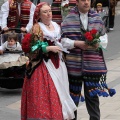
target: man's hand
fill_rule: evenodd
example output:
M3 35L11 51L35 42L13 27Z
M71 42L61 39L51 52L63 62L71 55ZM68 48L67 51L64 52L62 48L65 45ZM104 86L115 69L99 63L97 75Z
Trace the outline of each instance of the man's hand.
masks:
M95 47L93 48L98 49L99 45L99 43L98 43L93 46Z
M5 31L10 30L8 29L10 28L6 27L2 29Z
M86 41L75 41L74 44L74 46L82 49L85 50L89 47L88 46L85 42Z
M22 33L23 32L27 32L26 28L22 27L21 28Z

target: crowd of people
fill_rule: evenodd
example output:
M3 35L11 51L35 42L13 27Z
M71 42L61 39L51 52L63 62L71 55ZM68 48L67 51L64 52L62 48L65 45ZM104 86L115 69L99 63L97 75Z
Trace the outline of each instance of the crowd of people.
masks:
M103 48L106 49L108 41L108 37L106 31L105 25L100 15L96 11L91 9L91 0L54 0L51 6L48 2L41 2L35 5L29 0L7 0L1 7L1 11L2 15L1 20L1 29L6 31L10 28L20 28L22 32L26 32L21 43L22 49L28 57L29 59L26 63L26 72L23 85L21 99L21 120L38 120L42 119L49 120L77 120L77 112L77 108L80 102L85 101L87 110L91 120L100 120L99 96L107 97L108 96L112 96L116 93L114 89L110 89L106 84L107 74L107 69L103 53ZM16 45L17 41L10 37L8 42L13 40ZM84 95L82 95L82 89L84 83ZM101 2L96 6L102 7ZM96 39L98 41L91 42Z

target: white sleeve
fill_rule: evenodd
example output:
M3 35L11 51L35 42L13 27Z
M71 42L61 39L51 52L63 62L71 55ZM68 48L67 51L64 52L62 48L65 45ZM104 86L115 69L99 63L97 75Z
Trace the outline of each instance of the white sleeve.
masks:
M2 18L1 25L2 29L6 27L7 27L7 19L9 12L9 2L8 1L4 3L1 7L2 14Z
M17 46L16 50L17 50L21 51L22 49L22 47L20 43L18 42L17 41Z
M74 47L74 40L72 40L68 38L62 38L61 40L61 44L62 44L64 48L71 49L75 48Z
M105 32L105 35L101 36L100 37L100 42L101 40L100 45L105 49L107 47L108 41L108 36Z
M6 49L6 47L8 43L7 41L0 46L0 50L1 50L5 51Z
M27 32L29 32L31 29L33 25L33 19L34 13L36 6L32 3L30 11L30 14L29 21L26 27Z
M3 50L2 46L0 46L0 50Z

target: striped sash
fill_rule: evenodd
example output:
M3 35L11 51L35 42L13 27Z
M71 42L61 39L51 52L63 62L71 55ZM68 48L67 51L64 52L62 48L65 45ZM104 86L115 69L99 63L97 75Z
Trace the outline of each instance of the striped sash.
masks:
M100 49L96 50L90 49L88 50L82 51L82 74L85 75L90 75L88 74L92 75L90 74L96 75L100 75L108 73L107 72L106 64L105 63L102 50Z

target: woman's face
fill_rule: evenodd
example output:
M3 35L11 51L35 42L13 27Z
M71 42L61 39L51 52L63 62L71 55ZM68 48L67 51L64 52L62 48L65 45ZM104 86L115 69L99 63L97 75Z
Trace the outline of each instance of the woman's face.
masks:
M51 7L46 4L42 6L40 10L40 18L43 23L47 21L47 22L52 20L52 12Z

